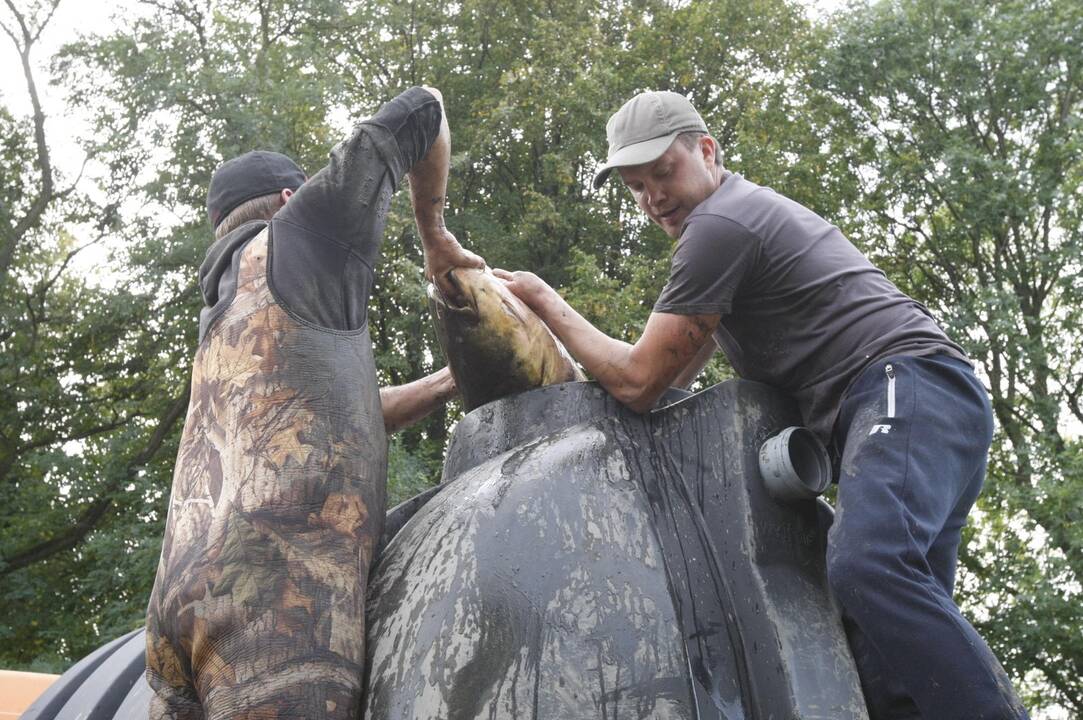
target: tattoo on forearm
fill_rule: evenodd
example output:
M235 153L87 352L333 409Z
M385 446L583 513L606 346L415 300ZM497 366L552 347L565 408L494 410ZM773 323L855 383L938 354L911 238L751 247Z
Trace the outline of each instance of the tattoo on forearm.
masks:
M689 333L689 338L694 341L698 341L712 334L715 327L700 319L700 318L693 318L693 323L698 333L694 334L691 330Z
M436 196L431 198L431 204L436 205L443 204L445 199L444 196Z

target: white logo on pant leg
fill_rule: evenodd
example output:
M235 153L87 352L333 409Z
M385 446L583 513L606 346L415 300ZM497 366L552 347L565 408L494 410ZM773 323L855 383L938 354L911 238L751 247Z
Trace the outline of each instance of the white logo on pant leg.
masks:
M870 436L878 433L885 434L889 434L890 430L892 426L889 424L877 424L872 427L869 433Z

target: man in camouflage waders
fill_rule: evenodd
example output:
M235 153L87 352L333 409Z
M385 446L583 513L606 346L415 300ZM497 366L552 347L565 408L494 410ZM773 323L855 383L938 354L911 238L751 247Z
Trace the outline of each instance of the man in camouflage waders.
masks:
M364 607L367 575L385 515L387 431L421 416L445 400L452 387L446 372L386 393L383 417L365 313L391 196L403 174L410 176L411 195L430 279L455 266L483 267L482 259L464 250L443 225L443 209L451 142L438 91L414 87L390 101L331 152L329 163L308 181L295 163L278 153L252 152L221 165L211 182L207 206L217 238L199 272L204 299L190 403L177 460L161 558L147 615L147 678L154 691L150 717L183 719L256 718L354 719L358 714L364 658Z

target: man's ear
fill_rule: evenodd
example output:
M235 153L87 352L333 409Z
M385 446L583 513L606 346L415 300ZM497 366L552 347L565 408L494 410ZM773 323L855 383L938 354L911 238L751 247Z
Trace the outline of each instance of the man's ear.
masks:
M714 167L716 155L719 151L718 143L710 135L704 135L699 138L699 146L705 162L709 168Z
M280 205L284 206L286 203L295 192L293 189L287 188L283 188L280 192Z

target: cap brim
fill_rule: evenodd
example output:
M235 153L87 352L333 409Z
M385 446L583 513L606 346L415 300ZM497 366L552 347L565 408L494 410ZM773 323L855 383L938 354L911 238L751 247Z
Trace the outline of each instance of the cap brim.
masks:
M610 156L605 163L596 171L593 181L593 186L596 190L603 185L614 168L638 165L651 162L661 156L670 146L681 131L667 135L626 146Z

